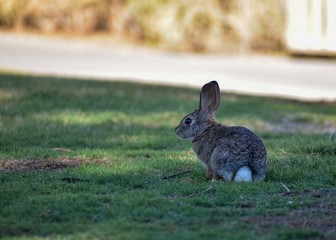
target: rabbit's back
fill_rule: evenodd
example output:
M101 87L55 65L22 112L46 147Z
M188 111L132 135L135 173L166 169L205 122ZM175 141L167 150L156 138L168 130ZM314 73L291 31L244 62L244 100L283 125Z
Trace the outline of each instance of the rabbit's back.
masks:
M225 127L223 126L217 130L218 137L218 141L216 145L222 145L234 155L248 155L252 158L260 159L266 156L266 150L265 146L262 141L255 133L248 129L244 127L239 126Z

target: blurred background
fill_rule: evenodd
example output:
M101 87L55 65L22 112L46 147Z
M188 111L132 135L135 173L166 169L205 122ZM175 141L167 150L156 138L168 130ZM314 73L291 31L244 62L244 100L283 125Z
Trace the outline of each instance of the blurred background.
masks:
M63 34L90 35L95 34L106 35L120 40L178 51L206 52L205 51L232 53L249 50L279 51L283 49L284 41L283 36L285 28L284 22L285 18L285 2L281 0L213 0L203 1L195 0L63 0L0 0L0 25L2 29L11 29L49 34L59 33Z
M336 53L336 15L332 13L336 6L336 2L332 0L298 0L294 1L276 0L211 0L207 1L193 0L74 0L0 0L0 26L2 30L26 31L47 34L66 34L88 36L95 34L103 35L124 41L178 51L235 53L248 51L275 52L280 52L286 49L302 51L314 51L321 54Z
M336 16L333 12L336 8L336 1L330 0L212 0L205 1L195 0L48 0L0 0L0 29L2 33L26 33L47 36L58 36L102 41L115 46L121 45L142 46L171 52L188 53L207 54L217 54L228 56L240 56L263 55L278 57L285 55L326 56L331 57L322 61L332 61L336 53ZM329 64L327 71L327 79L326 88L335 87L334 81L336 73L332 71ZM151 78L160 78L160 76L153 76L127 75L119 74L112 77ZM213 76L204 76L210 79L203 79L203 83L219 75ZM323 67L315 70L319 73L324 71ZM315 59L317 65L321 67L320 60ZM2 65L0 60L0 67L4 68L8 65ZM336 98L335 94L327 99L332 99ZM292 92L297 92L297 88Z

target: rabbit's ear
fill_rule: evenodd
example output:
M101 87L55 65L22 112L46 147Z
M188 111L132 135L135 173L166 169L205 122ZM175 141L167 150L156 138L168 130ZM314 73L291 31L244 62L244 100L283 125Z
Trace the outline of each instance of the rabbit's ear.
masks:
M201 91L200 98L200 104L199 108L203 114L204 113L206 115L211 114L217 109L220 103L220 91L218 83L215 80L204 85Z

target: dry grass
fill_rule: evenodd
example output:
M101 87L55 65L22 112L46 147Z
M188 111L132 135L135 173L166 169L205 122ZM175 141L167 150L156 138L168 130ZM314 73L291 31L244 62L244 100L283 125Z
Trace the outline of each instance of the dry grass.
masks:
M284 3L280 0L213 0L206 1L194 0L149 0L145 1L117 0L26 0L0 0L0 25L3 29L32 30L44 33L56 33L89 34L101 32L106 33L114 37L118 36L124 39L142 44L158 46L173 50L234 52L260 49L267 50L277 50L281 49L284 24Z
M0 172L20 171L35 170L57 170L66 168L79 166L81 164L81 160L77 159L59 159L57 160L0 160Z

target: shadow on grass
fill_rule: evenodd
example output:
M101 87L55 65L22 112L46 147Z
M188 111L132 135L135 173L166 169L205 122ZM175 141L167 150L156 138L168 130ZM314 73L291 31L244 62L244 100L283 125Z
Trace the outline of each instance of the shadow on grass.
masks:
M237 184L213 184L211 189L207 190L210 184L201 177L200 171L178 178L167 181L162 179L162 175L150 169L134 168L123 172L119 169L93 166L83 166L76 169L69 169L63 172L31 172L10 174L3 177L4 182L12 181L13 187L1 198L2 205L6 205L0 217L2 224L0 236L5 237L12 236L23 238L33 236L56 238L60 236L64 238L98 238L129 237L152 239L172 237L177 239L186 238L204 239L208 232L213 238L238 236L247 239L260 239L260 231L265 236L281 235L287 232L304 232L308 237L318 235L322 237L334 236L333 221L334 202L336 195L335 190L327 190L293 191L286 195L281 188L277 188L277 182L267 182L253 185ZM241 228L241 235L233 234ZM74 181L63 180L66 178L77 179ZM203 230L197 230L201 225Z

